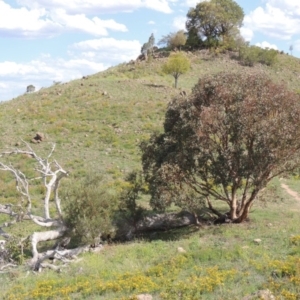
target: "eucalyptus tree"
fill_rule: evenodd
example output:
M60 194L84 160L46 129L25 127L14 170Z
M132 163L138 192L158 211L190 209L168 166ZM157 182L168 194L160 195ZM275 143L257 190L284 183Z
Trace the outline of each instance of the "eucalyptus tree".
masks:
M220 73L216 75L210 75L200 79L189 98L176 97L169 105L165 117L164 132L160 134L154 134L149 141L142 144L142 160L145 176L151 195L151 204L154 208L163 209L173 203L192 212L196 212L200 207L205 206L220 219L227 220L236 223L241 223L247 219L250 209L260 191L275 177L286 172L291 171L300 166L300 99L299 95L290 91L284 86L274 83L263 74ZM215 201L225 202L229 211L225 214L216 209Z
M187 14L187 19L186 26L188 33L194 36L196 31L199 39L204 41L210 47L218 44L218 43L232 35L236 35L239 33L239 29L242 25L244 14L243 10L234 0L213 0L209 1L203 1L199 3L193 8L190 9Z

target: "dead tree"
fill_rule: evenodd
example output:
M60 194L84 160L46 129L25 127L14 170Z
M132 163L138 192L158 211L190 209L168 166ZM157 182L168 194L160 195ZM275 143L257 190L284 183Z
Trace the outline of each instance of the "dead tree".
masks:
M27 239L30 240L32 251L32 258L30 264L31 268L37 271L44 267L49 267L44 261L49 258L55 258L67 263L70 258L85 250L85 247L69 250L61 250L58 248L47 251L43 253L39 253L37 247L40 242L59 239L63 237L68 229L64 223L61 206L61 201L58 192L60 182L63 178L68 176L68 172L61 167L59 163L51 158L55 148L55 144L53 144L49 155L45 158L38 156L28 143L23 141L27 150L16 149L1 153L0 156L4 160L6 156L15 155L25 155L31 159L34 159L37 165L35 169L38 175L34 180L40 180L45 188L45 193L43 200L42 215L36 215L32 213L32 205L31 196L29 190L29 185L30 181L23 172L15 168L12 164L0 162L0 170L10 172L14 177L16 184L16 188L21 196L21 203L25 203L18 206L7 203L5 204L0 204L0 213L9 215L11 218L11 224L18 222L23 222L30 221L44 228L51 228L50 230L33 232ZM50 212L50 198L53 196L55 207L55 212L52 216ZM0 226L0 235L9 240L10 236L2 229L9 224ZM60 267L50 267L53 269L57 269Z

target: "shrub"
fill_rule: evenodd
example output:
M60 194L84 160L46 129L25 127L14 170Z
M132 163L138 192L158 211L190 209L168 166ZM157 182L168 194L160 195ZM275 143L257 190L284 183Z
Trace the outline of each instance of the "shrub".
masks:
M169 33L168 35L162 37L158 44L164 44L169 48L173 50L178 47L179 49L186 44L187 38L183 30L179 30L181 31Z
M103 236L112 235L114 231L113 221L113 217L118 205L117 197L108 191L107 190L102 178L98 175L88 174L85 179L80 182L76 185L71 185L63 192L63 196L65 199L65 214L64 218L68 228L70 229L72 236L81 243L87 243L94 244L98 238Z
M146 194L148 191L148 187L145 182L141 172L133 171L125 178L126 182L119 197L120 199L119 207L120 211L118 221L118 227L120 233L120 228L124 226L125 223L131 226L135 227L138 221L141 220L145 212L145 208L138 204L138 201L141 200L141 196Z
M272 49L265 49L255 46L245 46L240 48L239 53L239 58L242 64L246 65L247 66L252 66L256 63L259 63L264 64L269 66L273 65L276 61L276 58L278 53L276 50Z

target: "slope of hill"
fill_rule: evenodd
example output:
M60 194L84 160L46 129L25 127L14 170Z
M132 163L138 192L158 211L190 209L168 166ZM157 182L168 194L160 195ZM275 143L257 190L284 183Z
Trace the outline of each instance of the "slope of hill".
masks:
M50 270L37 277L31 274L27 277L21 268L0 276L1 287L6 299L136 299L136 294L151 293L155 299L240 299L247 294L268 288L281 299L297 299L295 295L299 294L300 270L298 257L299 251L298 212L299 204L281 190L279 181L275 179L270 188L268 209L264 211L265 199L259 199L257 207L251 216L252 222L240 225L209 226L199 230L194 228L153 235L150 242L138 241L125 245L107 245L99 255L87 254L83 261L68 267L60 275ZM162 130L165 109L171 99L183 90L188 94L201 76L221 71L263 72L275 81L284 83L292 90L299 91L300 59L279 53L277 62L272 68L258 64L252 68L242 66L227 54L216 56L201 51L187 54L192 62L191 70L179 78L179 90L173 87L173 77L161 74L161 66L166 58L131 64L125 63L82 79L42 89L36 93L26 94L7 102L1 103L1 134L0 147L4 149L18 146L21 138L28 142L39 132L46 134L46 141L31 146L41 155L49 149L48 142L56 142L55 158L66 169L71 171L70 181L82 177L90 170L101 173L114 184L129 171L140 167L139 142L149 137L152 132ZM0 187L4 192L4 187L10 184L4 175L0 173ZM294 184L294 189L299 190L296 180L290 180L288 184ZM13 199L13 194L5 197Z
M125 63L83 79L42 89L36 93L26 94L7 102L1 103L1 133L0 148L13 147L22 139L29 141L34 137L36 132L43 132L48 140L57 144L56 153L57 160L75 175L80 174L91 168L104 173L118 173L118 169L126 172L131 169L139 166L138 142L146 138L155 130L161 130L166 106L173 96L178 95L180 91L173 88L173 78L161 73L161 65L166 58L162 58L148 62L140 62L134 65ZM298 84L300 73L300 60L286 55L278 55L278 63L273 67L258 65L252 68L241 66L235 59L230 59L228 55L213 56L201 51L188 54L192 62L192 68L186 75L182 75L179 79L179 88L189 93L200 77L212 73L221 71L264 72L276 81L285 83L293 90L299 89ZM45 148L45 143L35 145L36 150Z

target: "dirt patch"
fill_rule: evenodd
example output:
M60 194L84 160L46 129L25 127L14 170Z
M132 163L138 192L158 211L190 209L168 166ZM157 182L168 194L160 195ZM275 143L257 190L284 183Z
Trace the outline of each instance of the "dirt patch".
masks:
M300 203L300 197L298 193L289 188L289 186L283 183L281 183L281 187L291 196Z

